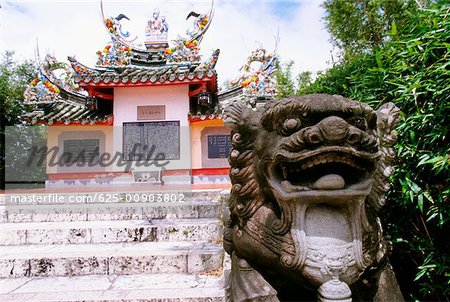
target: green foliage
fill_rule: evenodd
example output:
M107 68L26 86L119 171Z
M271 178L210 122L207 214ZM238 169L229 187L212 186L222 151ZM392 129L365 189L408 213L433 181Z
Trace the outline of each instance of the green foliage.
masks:
M333 44L337 47L342 50L344 60L350 60L354 57L362 53L367 53L373 50L389 38L389 34L394 35L401 34L407 30L407 25L411 16L408 12L412 12L420 6L428 3L430 1L422 1L422 3L416 0L357 0L353 1L343 0L327 0L322 4L326 11L325 20L327 24L327 28L331 35Z
M294 80L292 70L294 64L293 60L286 63L281 65L277 65L276 79L277 81L277 98L281 99L287 96L292 95L298 94L298 92L308 88L312 82L312 72L308 71L301 72Z
M20 63L16 62L13 57L14 53L10 51L6 51L3 55L0 65L0 107L1 109L0 122L0 189L4 187L5 148L4 144L5 140L5 127L8 126L18 124L20 121L20 115L24 112L23 96L26 86L33 78L35 74L35 69L32 63L28 61Z
M449 142L450 108L450 26L450 6L436 5L435 7L411 10L406 9L402 14L407 17L398 22L396 26L377 28L388 37L378 43L366 37L348 37L349 41L356 41L354 45L339 36L342 29L338 27L333 29L346 53L350 53L346 46L353 47L350 55L318 78L310 85L300 90L298 94L313 93L339 94L346 97L365 102L377 107L386 102L393 102L402 110L404 118L398 128L399 138L396 147L398 158L396 165L396 172L392 179L394 185L389 194L389 201L382 215L387 226L387 231L394 239L394 252L392 259L402 289L407 299L448 301L450 284L450 243L448 236L450 213L450 146ZM337 11L342 11L343 7L354 6L348 1L326 1L327 6L334 2L339 2ZM331 19L328 14L328 27L334 27L337 20ZM381 5L382 1L372 1ZM362 22L359 18L353 22ZM370 1L356 1L361 3ZM367 40L360 44L360 40Z
M411 10L405 8L401 25L380 28L387 38L362 49L356 45L352 54L317 78L315 82L300 90L297 94L314 93L339 94L349 98L365 102L377 107L386 102L393 102L402 110L404 119L398 127L399 138L396 147L398 158L396 165L396 171L392 179L394 185L389 194L389 202L382 213L388 233L394 238L394 253L391 259L402 289L407 299L449 301L450 288L450 241L448 237L450 214L450 146L449 142L450 106L450 5L436 5L425 8ZM347 20L338 26L347 26L348 20L342 16L340 20ZM380 4L389 1L371 1ZM339 22L336 15L332 22ZM329 1L325 3L338 2L343 5L341 1ZM348 40L360 39L356 36ZM327 26L335 26L330 22Z
M33 156L31 150L35 148L39 149L47 146L47 127L43 125L30 126L22 125L16 125L14 126L7 126L5 130L5 173L6 189L28 189L42 187L46 178L46 160L39 164L39 155Z
M304 71L297 75L297 77L296 80L298 84L298 87L297 91L300 91L307 88L312 82L313 81L312 76L312 72L308 71Z
M277 84L276 89L277 87L277 97L281 99L287 96L295 94L295 85L292 79L292 69L294 62L290 61L286 63L281 65L277 64L276 80Z
M10 51L6 51L3 55L0 65L0 105L2 109L1 120L1 125L13 125L20 122L19 117L22 113L24 109L23 102L23 93L25 90L27 84L33 79L35 72L32 62L27 61L20 63L15 62L13 57L14 53Z

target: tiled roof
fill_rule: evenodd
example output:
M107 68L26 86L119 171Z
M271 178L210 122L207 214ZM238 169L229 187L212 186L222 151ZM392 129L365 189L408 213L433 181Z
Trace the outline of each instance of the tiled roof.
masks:
M231 104L235 102L240 102L244 103L248 106L253 108L258 107L264 105L266 101L274 99L274 96L255 96L249 95L244 93L243 87L235 87L218 93L218 100L221 108L225 108Z
M174 82L190 82L198 80L216 78L216 71L197 68L199 65L174 64L170 64L159 66L146 67L132 66L114 66L98 69L89 68L77 62L72 61L72 65L75 71L74 81L80 85L87 84L104 84L108 86L119 86L125 84L159 84Z
M243 88L241 87L235 87L230 89L221 91L218 94L218 99L220 104L225 104L223 105L231 104L232 102L246 98L243 94Z
M205 121L210 120L217 120L215 119L221 120L222 118L223 109L234 102L241 102L245 103L250 107L254 107L255 102L256 102L255 98L243 94L243 87L236 87L223 91L219 92L217 96L219 104L218 108L216 108L210 112L204 114L200 113L196 113L190 112L188 115L188 120L192 123Z
M112 125L112 114L108 114L101 110L88 110L85 105L81 105L76 103L70 103L66 101L58 101L51 103L38 105L33 111L23 115L23 119L32 124L46 124L50 125L55 124L62 124L66 125L71 124L101 124Z
M248 96L243 94L243 88L241 87L235 87L237 88L232 88L228 90L222 91L218 93L218 100L221 108L225 108L229 105L235 102L242 102L247 104L251 104L254 99L254 98Z
M189 113L188 115L188 119L190 123L200 122L210 120L221 120L222 118L222 112L218 111L214 111L216 112L204 114L196 113L198 114Z
M166 56L161 52L154 52L143 50L132 49L131 52L131 64L137 66L135 65L142 66L149 66L157 64L165 64L166 60Z

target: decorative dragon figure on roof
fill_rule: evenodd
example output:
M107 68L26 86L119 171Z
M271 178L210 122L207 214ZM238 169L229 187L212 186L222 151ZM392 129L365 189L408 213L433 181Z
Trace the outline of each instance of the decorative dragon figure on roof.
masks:
M243 66L240 68L241 74L238 78L227 83L227 86L232 88L242 86L244 95L256 97L272 97L277 95L275 74L279 60L279 59L275 52L271 53L267 53L265 49L260 47L252 52L250 56L246 60ZM257 63L259 66L254 68Z
M101 67L112 66L126 66L130 64L131 60L131 48L128 46L122 44L118 39L115 38L105 46L103 50L97 52L98 59L96 65Z
M130 64L131 60L131 56L132 44L137 38L137 36L132 39L129 39L131 33L122 31L122 27L121 20L125 19L129 20L129 18L123 14L119 14L116 18L112 17L104 18L103 9L103 5L101 1L101 14L103 18L106 27L111 36L111 41L101 50L97 51L98 59L96 65L101 67L110 66L125 66Z
M67 92L83 96L87 93L77 85L74 80L74 73L72 68L66 63L57 61L53 55L47 54L43 60L38 59L37 75L26 88L24 94L24 100L26 104L43 103L49 103L61 100L60 96L61 90Z
M193 29L186 32L186 37L178 36L174 41L174 46L166 49L164 53L168 56L168 62L174 63L193 62L197 62L201 61L201 57L199 53L200 49L200 44L212 21L214 13L214 0L212 3L210 10L207 14L200 14L192 11L188 15L186 19L187 20L192 17L196 17L193 23Z
M217 63L220 53L220 49L216 49L218 50L215 50L209 59L203 62L194 69L198 70L212 70L216 67L215 66Z
M387 260L388 244L384 238L378 214L385 201L385 194L389 187L389 177L393 171L391 163L395 155L392 148L397 138L395 128L400 118L398 108L392 103L385 104L376 111L366 104L347 99L343 97L317 94L293 97L266 102L265 106L252 110L242 103L236 102L226 108L224 114L224 122L232 131L232 149L230 155L232 189L228 203L231 213L229 222L224 233L224 248L232 256L231 283L232 302L283 301L353 301L403 301L402 296Z
M179 36L172 42L173 46L169 47L168 38L168 32L169 26L165 17L161 15L158 9L154 10L152 17L148 22L145 32L145 48L141 48L135 43L137 37L130 39L130 32L123 32L121 23L124 19L129 20L124 14L120 14L116 17L111 17L105 18L103 11L103 3L101 2L101 15L105 25L111 37L111 42L106 45L103 50L97 52L98 57L97 66L107 67L108 66L126 66L132 64L133 55L137 54L140 58L154 56L156 52L161 52L168 63L188 63L186 64L198 63L201 61L200 48L200 44L213 19L214 11L214 0L213 0L210 11L206 14L201 14L194 12L190 12L185 20L195 17L192 28L186 32L186 36Z

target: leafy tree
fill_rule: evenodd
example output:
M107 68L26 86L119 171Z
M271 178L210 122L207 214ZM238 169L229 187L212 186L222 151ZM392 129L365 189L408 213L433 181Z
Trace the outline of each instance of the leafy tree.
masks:
M331 35L333 44L342 51L343 59L348 60L355 56L372 51L378 46L389 38L389 32L395 32L402 33L406 31L412 14L416 10L430 1L404 0L357 0L353 1L343 0L327 0L322 4L326 11L325 20L327 24L327 28Z
M303 71L297 75L296 82L297 80L298 87L297 91L300 91L311 85L312 81L313 81L312 76L312 72L310 71Z
M341 35L341 27L349 25L354 11L341 9L342 1L327 1L327 6L337 2L336 7L326 6L327 11L332 10L334 20L327 16L327 25L334 38L345 43L340 44L346 57L297 93L318 93L339 94L349 98L365 102L377 107L386 102L393 102L402 110L404 119L398 127L399 137L396 149L398 157L396 172L392 178L393 186L389 194L389 201L382 214L394 244L394 252L391 259L405 297L409 299L448 301L450 290L450 263L448 234L450 217L450 148L449 139L450 105L450 5L442 3L436 3L425 6L424 1L414 5L406 1L401 4L404 10L401 14L404 18L396 17L397 29L393 26L393 22L386 19L390 27L379 27L382 39L372 39L372 35L360 36L361 30L355 30L355 35L344 40ZM355 19L356 22L370 22L366 14L363 19ZM388 1L371 1L372 4L383 5ZM338 17L337 10L341 13L340 22Z
M294 64L293 60L288 62L277 66L276 78L277 82L277 98L281 99L287 96L297 94L301 91L307 88L312 82L312 72L308 71L304 71L298 74L294 80L292 70Z
M2 55L2 59L0 63L0 104L2 109L1 120L1 125L14 125L20 122L19 118L24 109L23 102L23 94L27 85L33 78L35 74L35 70L34 65L31 61L27 61L19 63L14 60L14 52L7 51Z
M25 108L23 104L23 94L27 85L33 78L35 74L35 69L33 63L29 61L19 63L14 60L14 53L10 51L6 51L2 56L0 64L0 108L1 108L0 123L0 188L4 188L4 183L5 177L4 173L5 161L5 127L20 123L20 115L24 112Z
M295 84L292 79L292 68L294 63L293 61L289 61L289 62L282 64L277 64L276 80L277 84L276 89L277 87L277 97L279 98L283 98L287 96L295 94Z

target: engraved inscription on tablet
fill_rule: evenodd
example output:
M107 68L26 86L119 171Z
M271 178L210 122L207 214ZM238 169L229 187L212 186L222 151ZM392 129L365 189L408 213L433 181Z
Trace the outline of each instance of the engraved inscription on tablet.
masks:
M123 151L125 160L146 160L155 159L155 156L160 153L164 154L164 158L169 160L180 159L180 121L160 121L158 122L129 122L123 124Z
M159 105L155 106L138 106L137 109L137 120L164 120L165 118L165 106L163 105Z

